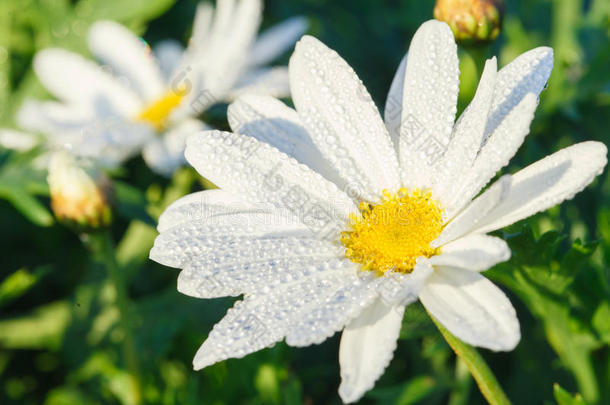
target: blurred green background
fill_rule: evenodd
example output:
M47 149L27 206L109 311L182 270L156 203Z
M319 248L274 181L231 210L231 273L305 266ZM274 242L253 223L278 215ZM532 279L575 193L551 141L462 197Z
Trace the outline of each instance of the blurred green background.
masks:
M133 404L137 402L120 348L123 341L115 302L116 292L94 252L88 252L77 235L55 222L50 214L45 174L31 167L32 155L0 150L0 396L0 404ZM296 350L282 343L244 358L225 361L197 373L191 370L191 358L215 322L219 320L234 299L200 300L184 296L175 291L177 272L146 259L156 233L153 226L163 207L182 195L208 186L190 169L179 170L171 181L154 175L138 157L113 174L117 182L117 207L119 215L111 230L118 244L118 262L128 281L137 350L141 365L144 404L339 404L338 334L321 345ZM513 251L513 259L485 273L509 294L521 321L522 341L512 353L481 351L514 404L609 404L610 400L610 182L606 172L573 200L503 231ZM465 106L473 95L483 58L498 54L500 67L531 47L549 45L555 49L555 67L526 142L508 168L509 173L569 144L586 140L610 141L610 2L606 0L508 0L505 23L500 37L490 46L476 49L459 47L462 67L460 109ZM25 97L48 97L30 69L34 52L48 46L61 46L86 54L85 37L89 24L98 19L116 19L133 29L152 44L167 37L187 41L197 2L193 0L0 0L0 125L12 127L14 114ZM310 18L310 32L341 54L357 72L381 109L395 70L419 24L432 17L434 1L408 0L380 1L350 0L266 0L263 28L297 14ZM367 404L481 404L486 403L471 378L417 303L407 308L397 352L387 371L360 403ZM223 105L208 111L204 118L218 127L227 127Z

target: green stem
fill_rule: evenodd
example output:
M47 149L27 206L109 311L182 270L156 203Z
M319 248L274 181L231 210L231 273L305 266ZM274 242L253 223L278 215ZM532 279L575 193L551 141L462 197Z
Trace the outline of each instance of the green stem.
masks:
M82 239L91 248L97 261L106 268L111 281L115 288L116 292L116 303L120 316L120 325L124 337L122 343L123 355L127 369L130 375L134 398L133 404L140 404L142 400L141 379L139 362L136 350L130 306L125 278L120 269L116 259L116 253L113 241L108 231L100 231L88 234Z
M511 403L502 389L496 378L482 357L476 349L457 338L441 325L435 318L431 316L432 319L445 339L454 351L458 357L462 359L477 383L482 394L491 405L510 405Z
M484 69L485 65L488 55L488 46L478 46L476 47L471 47L467 49L467 51L473 59L477 68L477 73L479 80L481 76Z

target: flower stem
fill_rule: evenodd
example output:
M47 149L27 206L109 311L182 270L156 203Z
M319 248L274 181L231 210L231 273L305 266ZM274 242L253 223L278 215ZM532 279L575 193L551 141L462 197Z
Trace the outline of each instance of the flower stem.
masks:
M125 279L117 262L116 257L116 250L109 231L103 230L87 234L83 238L84 243L92 250L95 260L108 271L109 278L116 290L116 305L119 311L120 317L120 327L123 333L122 349L124 359L130 378L132 384L133 400L133 404L140 404L142 400L141 380L139 362L136 350L130 306Z
M510 401L502 389L495 376L477 350L473 347L463 342L452 334L439 323L435 318L430 316L443 336L458 357L462 359L477 383L482 394L491 405L511 405Z

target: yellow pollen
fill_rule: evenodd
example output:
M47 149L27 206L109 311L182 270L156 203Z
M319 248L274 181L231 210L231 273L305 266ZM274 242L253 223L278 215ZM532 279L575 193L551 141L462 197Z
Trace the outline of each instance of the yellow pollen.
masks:
M430 192L417 189L412 191L402 188L395 194L383 189L383 200L378 204L373 204L361 202L359 206L360 215L351 214L350 219L349 230L342 233L340 241L346 248L345 256L355 262L362 264L363 269L376 271L381 274L389 270L405 273L411 272L418 257L430 257L438 253L438 249L430 246L431 242L439 236L442 230L442 210L436 201L432 200Z
M150 124L158 131L163 130L166 124L167 119L170 114L181 102L185 92L170 90L157 100L156 100L151 103L138 115L137 120L146 122Z

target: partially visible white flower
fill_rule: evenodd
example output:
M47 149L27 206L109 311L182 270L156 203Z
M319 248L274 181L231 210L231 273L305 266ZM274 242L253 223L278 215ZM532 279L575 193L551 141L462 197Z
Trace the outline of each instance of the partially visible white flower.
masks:
M144 157L151 169L168 176L184 161L183 151L185 136L194 130L206 129L207 125L194 118L213 104L228 100L245 92L255 92L282 97L288 95L288 76L286 67L269 68L264 66L288 49L306 29L304 18L294 18L266 31L255 41L262 10L261 0L219 0L215 11L209 3L199 4L191 38L187 49L172 41L161 42L153 53L146 43L120 24L110 21L99 21L91 27L88 39L91 52L104 66L98 65L76 54L60 49L47 49L36 54L33 67L41 82L59 101L27 101L18 113L18 123L26 130L47 134L51 145L69 145L74 153L95 158L113 166L143 149Z
M89 162L81 162L65 150L52 152L49 164L48 181L51 200L51 207L58 220L81 229L95 229L109 225L112 215L110 204L111 186L107 178Z
M7 149L10 149L24 152L32 149L37 146L40 142L40 138L32 134L10 129L0 129L0 146Z
M543 47L528 51L498 71L495 58L488 60L472 103L455 121L459 78L457 47L447 24L429 20L418 29L390 87L383 120L365 87L345 60L314 38L305 36L298 43L288 65L295 111L273 97L245 95L229 106L229 121L234 132L209 131L189 137L185 154L188 160L201 174L222 189L191 194L175 202L160 216L157 239L149 257L160 263L183 269L178 278L178 290L199 298L244 295L210 333L192 361L196 370L228 358L239 358L284 339L288 345L303 346L319 343L342 330L339 354L342 381L338 391L344 402L355 402L371 389L391 360L397 342L405 306L419 299L429 313L460 339L473 345L494 350L512 350L521 338L515 310L503 292L480 273L511 256L505 240L487 234L569 199L589 184L605 167L607 148L600 142L584 142L561 150L511 175L505 175L479 193L511 159L527 135L541 93L552 70L553 50Z

